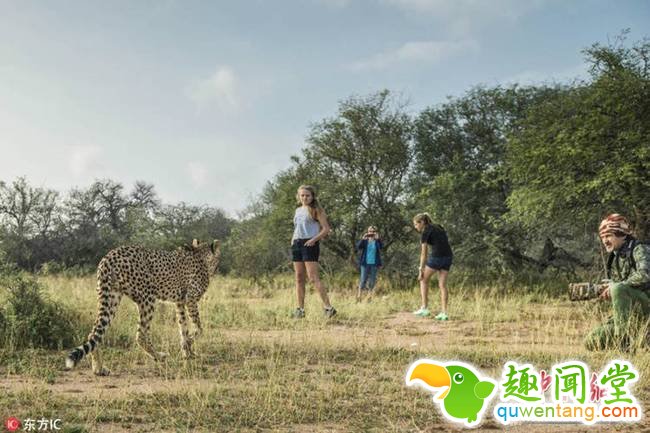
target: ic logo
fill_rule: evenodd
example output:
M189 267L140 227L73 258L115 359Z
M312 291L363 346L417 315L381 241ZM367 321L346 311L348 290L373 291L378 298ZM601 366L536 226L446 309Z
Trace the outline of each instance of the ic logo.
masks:
M14 417L11 417L6 420L5 426L9 432L13 432L19 429L21 425L21 424L20 420Z

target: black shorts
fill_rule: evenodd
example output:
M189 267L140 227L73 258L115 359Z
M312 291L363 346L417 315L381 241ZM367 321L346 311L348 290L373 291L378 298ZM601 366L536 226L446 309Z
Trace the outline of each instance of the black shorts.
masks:
M444 270L449 271L452 264L452 257L437 257L429 256L426 265L430 268L436 270Z
M305 246L304 243L310 239L297 239L293 241L291 248L292 256L292 262L318 262L320 250L319 247L319 242L316 242L314 246Z

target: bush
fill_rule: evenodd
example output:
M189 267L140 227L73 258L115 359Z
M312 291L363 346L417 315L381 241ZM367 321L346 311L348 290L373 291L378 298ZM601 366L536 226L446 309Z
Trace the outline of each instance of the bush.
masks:
M42 264L38 271L38 275L43 276L51 276L58 275L69 278L76 278L83 277L94 274L96 271L96 266L92 265L83 265L77 264L70 266L54 261L50 261Z
M0 311L0 336L3 336L5 331L5 322L6 322L1 310Z
M54 261L49 261L42 264L39 269L38 272L39 275L44 276L55 275L62 274L66 269L65 265Z
M31 348L59 349L72 346L78 337L74 325L74 314L62 305L47 298L34 278L21 273L9 272L5 268L0 276L0 291L4 292L4 308L0 310L0 340L3 346L12 350Z

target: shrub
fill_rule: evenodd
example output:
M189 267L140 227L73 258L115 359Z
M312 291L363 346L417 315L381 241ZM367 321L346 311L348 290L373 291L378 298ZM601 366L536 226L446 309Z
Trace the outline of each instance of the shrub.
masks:
M72 346L77 338L74 325L74 314L62 305L47 298L38 283L33 277L5 269L0 269L0 291L5 291L3 298L5 297L4 308L0 310L0 340L3 346L13 350L28 348L34 348L59 349Z
M5 321L4 314L3 316L1 309L0 311L0 336L3 336L5 331Z

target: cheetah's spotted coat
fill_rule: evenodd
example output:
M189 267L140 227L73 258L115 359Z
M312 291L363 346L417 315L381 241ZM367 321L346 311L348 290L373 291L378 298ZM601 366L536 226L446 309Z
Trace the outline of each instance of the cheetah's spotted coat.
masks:
M123 295L127 295L136 303L140 318L137 334L137 343L156 361L165 354L155 352L148 338L148 333L156 300L172 302L176 304L177 316L181 337L181 349L184 357L188 358L193 355L191 346L193 341L202 331L197 304L208 287L210 275L215 271L220 259L219 241L215 240L212 244L199 244L195 239L192 245L175 251L153 250L138 246L122 246L110 251L100 262L97 269L98 315L94 326L85 343L71 351L66 360L66 367L71 369L87 354L91 355L93 373L105 376L109 371L103 368L97 348L113 318ZM186 317L186 309L196 329L193 334L189 335Z

